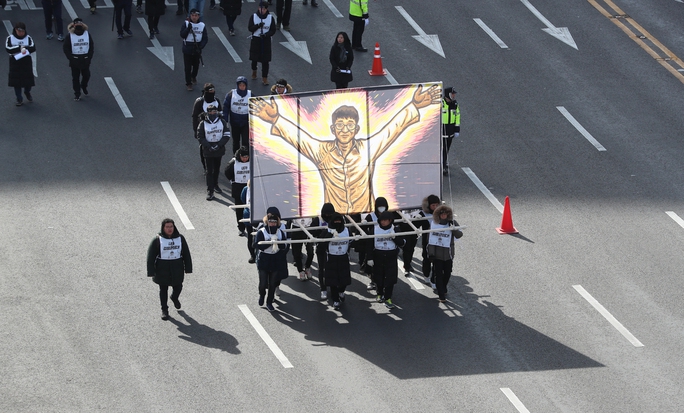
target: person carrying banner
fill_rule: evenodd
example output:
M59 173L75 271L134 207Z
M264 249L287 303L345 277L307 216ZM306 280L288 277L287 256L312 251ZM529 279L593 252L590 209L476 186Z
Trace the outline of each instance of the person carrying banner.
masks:
M454 250L454 241L461 238L464 234L459 229L455 229L459 224L453 218L453 212L451 208L445 205L440 205L434 211L430 229L441 229L441 231L427 233L428 238L428 242L426 246L427 254L433 263L436 288L436 292L441 303L445 302L446 298L447 288L453 266Z
M398 269L397 258L399 250L405 243L404 238L395 235L398 231L393 224L394 222L394 214L389 211L383 211L378 217L375 225L368 230L369 235L383 235L382 237L370 238L367 241L369 253L367 261L367 265L372 268L372 278L376 284L377 298L377 302L384 302L386 307L390 309L395 307L392 301L392 296L394 285L397 281Z
M235 153L234 157L228 163L224 171L225 176L231 183L231 195L236 205L242 204L241 195L243 190L247 185L250 178L250 156L248 148L244 147L240 147ZM236 208L235 211L238 229L239 231L239 236L243 237L247 236L244 223L240 222L243 218L243 208Z

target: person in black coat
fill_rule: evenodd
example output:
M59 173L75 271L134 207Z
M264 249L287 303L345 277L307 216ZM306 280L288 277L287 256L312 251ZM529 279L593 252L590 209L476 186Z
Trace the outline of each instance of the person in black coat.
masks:
M262 81L264 85L268 85L269 63L271 59L271 37L276 33L276 22L272 15L269 14L268 9L269 3L265 1L260 1L257 12L251 16L248 25L248 31L252 33L249 53L252 70L252 79L256 79L258 63L261 62L262 66Z
M94 43L92 37L88 31L88 27L83 22L81 18L75 18L73 22L68 25L68 35L64 43L63 48L64 53L69 61L69 65L72 73L72 84L74 92L74 100L79 102L82 91L87 97L88 93L87 87L91 76L90 70L90 66L94 52Z
M351 285L352 281L350 266L349 249L355 242L349 239L337 240L337 238L346 238L350 237L350 232L345 226L345 221L341 214L337 213L332 213L327 230L322 231L318 238L329 238L330 242L325 242L326 257L325 266L325 276L324 280L325 286L330 288L330 297L333 302L333 308L339 310L342 302L345 300L345 293L347 286Z
M33 39L27 34L24 22L16 22L11 35L7 37L5 44L9 57L9 63L8 86L13 87L15 91L16 99L16 106L20 106L23 104L22 89L24 89L24 94L29 102L33 101L31 93L31 88L35 85L35 81L33 73L33 66L31 54L36 51ZM24 56L18 59L14 56Z
M395 306L392 302L392 295L394 286L397 282L398 266L397 259L400 248L404 246L405 240L401 237L394 235L400 230L393 225L395 216L392 212L386 210L377 216L376 224L372 227L368 228L367 233L370 235L385 235L382 237L367 239L368 249L367 265L372 268L372 278L376 286L378 302L384 302L387 308L394 308Z
M192 123L193 137L197 140L197 131L200 122L206 114L207 109L210 104L216 105L220 113L222 109L221 101L215 97L215 86L211 83L205 83L202 92L202 96L198 97L193 104L192 115ZM207 170L202 148L200 143L199 148L200 157L205 175Z
M150 33L150 39L154 39L154 35L159 33L158 24L161 16L165 14L166 6L164 0L145 0L145 15L148 16L148 26Z
M241 13L242 0L220 0L220 6L223 10L229 30L229 36L235 36L235 30L234 23L238 15L242 14Z
M332 66L330 77L330 80L335 83L337 89L343 89L348 87L349 82L353 80L351 69L353 63L354 57L353 51L351 46L351 42L346 32L338 32L335 42L331 48L329 59Z
M207 190L207 196L206 200L210 201L214 199L214 192L223 193L218 184L218 180L220 169L221 159L225 153L225 146L230 138L231 134L227 124L219 115L218 108L212 104L207 107L207 114L205 119L200 124L197 131L197 137L202 148L207 168L206 180Z
M180 32L180 35L183 40L182 50L184 62L184 69L186 86L186 90L193 91L193 84L197 83L197 76L202 55L202 51L208 42L208 33L205 23L200 21L200 12L196 9L192 9L187 20L183 22Z
M250 164L249 149L243 146L236 151L234 156L227 165L224 171L225 176L231 183L231 194L236 205L242 204L241 194L244 188L246 188L250 177ZM235 213L239 232L239 236L247 236L244 223L240 222L243 218L243 208L236 208Z
M193 271L191 254L184 236L179 233L172 219L167 218L162 221L161 230L149 245L147 256L147 276L152 278L153 282L159 285L162 314L161 318L167 321L169 317L168 308L168 287L173 286L171 299L176 309L181 309L181 304L179 299L185 274L189 274Z
M263 220L263 224L257 232L254 242L255 248L259 250L256 261L259 277L259 298L258 302L259 306L264 306L264 298L266 298L266 307L271 312L275 310L273 306L274 298L276 291L282 280L288 277L287 259L286 256L289 249L289 244L259 244L259 242L272 240L281 241L287 240L287 235L281 228L281 219L279 210L275 207L269 207L266 215ZM266 290L268 287L268 296L266 297Z

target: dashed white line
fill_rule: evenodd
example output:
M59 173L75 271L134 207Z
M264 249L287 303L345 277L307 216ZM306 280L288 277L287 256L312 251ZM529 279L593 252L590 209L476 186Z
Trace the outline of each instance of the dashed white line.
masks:
M339 11L333 4L330 0L322 0L328 7L333 13L335 16L336 17L341 18L344 16Z
M607 320L631 343L636 347L643 347L644 345L635 337L614 317L592 296L580 285L573 285L573 288L584 298Z
M186 228L186 229L190 230L195 229L181 205L169 183L166 181L162 181L161 184L169 199L176 212Z
M492 39L502 48L508 49L507 48L509 47L486 25L481 19L477 18L472 19L474 20Z
M520 413L530 413L529 411L513 392L508 388L500 388L500 389L506 396L509 400Z
M606 148L601 145L572 115L562 106L555 107L560 111L573 126L593 145L600 151L606 151Z
M683 228L684 228L684 220L678 216L675 212L671 211L666 211L666 214L669 216L677 223Z
M105 77L105 80L112 93L114 97L121 109L123 113L126 118L132 118L133 116L126 104L118 89L115 84L115 83L111 77Z
M238 54L225 36L219 27L213 27L213 29L219 39L233 59L237 63L241 63L242 61Z
M461 168L475 185L499 211L500 213L504 213L503 212L504 207L498 200L479 179L468 167Z
M285 368L293 368L293 366L279 348L276 343L272 340L270 336L261 325L253 314L246 305L243 304L238 306L241 311L259 335L283 366Z

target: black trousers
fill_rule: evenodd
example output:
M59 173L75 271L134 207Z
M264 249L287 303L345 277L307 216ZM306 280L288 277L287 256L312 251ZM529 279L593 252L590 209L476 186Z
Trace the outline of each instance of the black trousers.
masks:
M158 24L161 16L159 15L149 15L148 18L148 27L150 31L157 30L158 30Z
M88 66L84 68L71 67L72 77L72 84L75 96L80 97L82 88L87 88L88 84L91 74Z
M200 54L188 54L184 53L183 56L184 61L185 81L186 85L192 85L192 79L196 79L199 70L200 62Z
M268 61L264 61L266 62L261 62L262 64L262 76L263 78L268 77L269 69L270 65ZM251 67L253 71L257 71L259 61L253 60L251 62Z
M205 159L202 146L200 142L199 146L199 150L201 162L203 166L205 173L207 172L207 168Z
M222 157L205 157L207 169L206 179L207 191L214 192L214 188L218 185L218 180L219 176Z
M331 295L330 297L333 302L340 302L339 293L344 293L346 289L346 286L331 286L330 289Z
M115 19L117 31L118 34L123 34L123 30L130 30L130 24L132 16L132 0L121 0L114 6L115 15ZM121 18L122 12L123 10L124 18L123 24L122 26Z
M316 256L318 264L318 278L321 290L322 291L326 291L325 278L325 268L327 256L326 252L325 247L316 251Z
M260 296L265 296L267 287L268 287L268 294L266 298L266 303L272 304L274 300L274 296L276 288L280 285L280 274L276 271L272 271L258 270L259 278L259 288L258 286Z
M245 147L245 148L249 148L249 122L241 126L232 122L230 123L231 135L233 141L233 153L237 152L241 145Z
M305 269L310 268L312 264L313 260L313 256L314 248L312 243L292 243L291 248L295 265L298 271L301 272ZM306 254L307 256L305 264L303 260L302 248L304 244L306 247Z
M376 285L377 295L383 296L386 299L391 299L394 285L397 281L398 269L398 264L396 258L396 254L393 250L391 253L377 252L374 253L374 267L372 267L373 274L372 278Z
M284 26L289 26L290 22L290 18L292 6L292 0L276 0L276 15L278 24Z
M403 267L405 271L412 271L412 262L413 256L415 249L417 243L418 235L409 235L405 237L406 242L402 250Z
M360 17L349 18L353 21L353 27L351 43L352 41L352 48L362 47L362 36L365 29L365 21Z
M52 33L53 24L52 17L54 16L54 21L55 30L58 35L63 34L62 4L61 0L58 4L53 5L51 2L46 1L42 1L41 4L43 8L45 24L46 34Z
M432 261L430 257L428 256L427 251L427 246L424 246L422 253L422 270L424 277L428 277L432 280L433 280L434 274L432 274Z
M448 165L448 153L450 149L454 136L455 135L450 135L450 136L443 138L443 163L442 165L445 169Z
M435 281L439 298L443 300L447 292L447 286L450 279L453 265L453 260L444 261L436 259L432 261L434 265Z
M160 291L159 294L161 305L162 311L168 311L168 289L169 285L164 285L160 284L159 287ZM181 284L171 286L173 287L171 298L173 299L178 299L183 287Z

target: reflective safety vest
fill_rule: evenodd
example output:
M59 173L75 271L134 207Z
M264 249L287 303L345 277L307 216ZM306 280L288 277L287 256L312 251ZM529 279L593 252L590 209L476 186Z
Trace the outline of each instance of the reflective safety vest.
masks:
M350 0L350 4L349 15L357 17L362 17L368 13L368 0Z
M192 30L188 34L184 42L195 42L199 44L202 40L203 35L203 31L206 25L202 22L192 23ZM186 26L188 23L186 21ZM193 35L194 32L194 37Z
M235 114L246 115L249 113L249 100L251 97L251 92L249 89L244 97L243 97L238 94L236 89L233 89L231 98L230 107L230 111Z
M448 104L444 98L442 104L442 124L447 125L452 124L450 125L460 126L460 108L455 101L456 105L455 109L450 109Z

